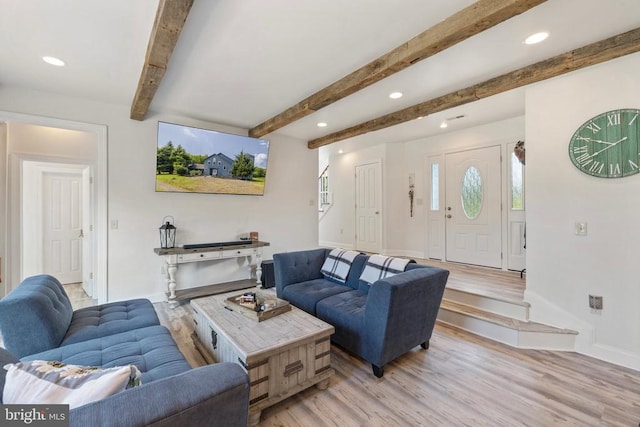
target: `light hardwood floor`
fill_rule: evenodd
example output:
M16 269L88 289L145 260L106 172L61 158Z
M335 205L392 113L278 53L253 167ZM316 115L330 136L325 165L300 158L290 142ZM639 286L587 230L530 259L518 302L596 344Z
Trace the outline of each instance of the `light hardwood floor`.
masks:
M499 269L456 263L445 262L428 259L414 259L420 264L436 266L450 270L450 275L447 282L447 287L478 294L495 295L502 297L519 301L523 301L526 284L526 274L522 278L520 272L510 271L504 271Z
M63 285L64 288L71 302L72 306L74 310L81 308L92 306L97 304L97 300L89 297L86 293L82 287L82 283L72 283Z
M438 323L430 343L430 349L426 351L418 347L388 365L382 379L372 376L370 365L333 345L331 365L337 373L330 378L329 389L322 391L312 387L264 411L260 427L305 426L551 426L638 426L640 422L640 373L570 352L553 352L515 349ZM168 327L192 366L199 366L205 363L191 342L192 312L187 302L171 310L166 303L155 304L162 323Z
M572 352L557 352L515 349L442 324L437 324L427 352L418 347L388 365L383 378L374 378L369 364L333 345L331 365L337 373L330 378L329 389L322 391L312 387L264 411L260 427L308 426L542 426L640 426L640 372L610 364ZM443 266L451 271L448 285L477 292L496 293L522 301L526 281L517 273L418 259L420 263ZM167 327L192 367L207 364L190 339L193 328L192 311L186 300L172 310L165 302L155 304L161 323ZM78 288L67 287L75 308L90 303Z

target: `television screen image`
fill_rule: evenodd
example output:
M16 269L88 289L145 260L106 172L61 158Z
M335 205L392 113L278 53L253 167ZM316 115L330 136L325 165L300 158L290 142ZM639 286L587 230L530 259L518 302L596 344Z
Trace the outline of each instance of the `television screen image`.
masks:
M248 195L263 195L267 170L269 144L267 140L163 122L158 122L157 145L156 192L179 192Z

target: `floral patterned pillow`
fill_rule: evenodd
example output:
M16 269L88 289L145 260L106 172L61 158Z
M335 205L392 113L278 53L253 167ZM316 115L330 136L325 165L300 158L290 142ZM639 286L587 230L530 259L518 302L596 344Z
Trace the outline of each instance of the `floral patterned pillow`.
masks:
M132 365L102 369L76 365L67 365L61 362L37 360L33 361L8 364L3 367L7 372L5 386L3 392L3 404L69 404L71 409L99 400L129 388L140 385L141 374L137 367Z

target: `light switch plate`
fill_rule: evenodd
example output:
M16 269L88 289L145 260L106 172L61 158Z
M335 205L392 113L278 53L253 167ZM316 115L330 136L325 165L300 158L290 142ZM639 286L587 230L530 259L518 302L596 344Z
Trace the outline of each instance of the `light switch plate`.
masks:
M576 222L575 225L575 234L581 236L586 236L587 234L587 223L585 222Z

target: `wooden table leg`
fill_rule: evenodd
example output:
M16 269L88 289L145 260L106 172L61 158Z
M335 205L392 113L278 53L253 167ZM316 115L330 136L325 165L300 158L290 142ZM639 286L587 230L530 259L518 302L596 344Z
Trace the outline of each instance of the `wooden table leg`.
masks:
M261 410L257 411L254 411L250 410L248 420L248 425L249 427L257 425L260 421L262 411Z
M318 390L325 390L328 388L329 384L329 378L326 379L319 382L315 385Z

